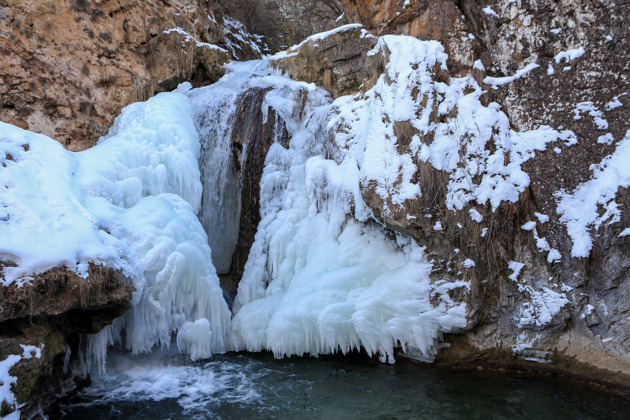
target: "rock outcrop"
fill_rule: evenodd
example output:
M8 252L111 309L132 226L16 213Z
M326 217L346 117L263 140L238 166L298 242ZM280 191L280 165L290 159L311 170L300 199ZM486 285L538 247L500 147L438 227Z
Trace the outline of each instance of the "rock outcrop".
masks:
M224 72L222 65L230 59L226 40L233 41L224 34L224 27L213 18L212 6L197 0L152 1L102 0L93 2L83 1L22 1L6 0L0 3L0 51L3 57L0 67L0 120L46 135L59 141L72 151L83 150L94 144L100 136L105 134L122 108L130 103L145 100L159 92L174 89L181 81L190 81L197 86L215 82Z
M65 268L55 268L35 276L30 281L18 286L16 282L0 289L0 360L4 360L11 355L23 354L23 346L33 346L41 351L39 357L24 358L9 370L9 374L18 379L12 390L18 404L27 404L21 410L21 415L27 417L53 401L62 388L71 386L74 374L67 370L70 362L79 356L80 334L96 333L130 308L133 285L118 272L107 267L90 265L86 279ZM1 414L6 415L11 411L11 407L3 406Z
M433 281L470 281L470 291L452 296L467 303L469 321L467 329L447 337L435 363L452 364L472 364L540 370L550 369L597 381L624 386L630 385L629 328L625 320L630 314L630 254L624 229L630 226L629 196L623 187L599 205L599 219L586 226L593 248L585 255L575 255L575 239L570 233L559 202L568 194L572 194L598 173L594 166L613 153L626 136L630 112L623 100L630 87L625 75L629 73L627 52L619 49L630 40L630 34L618 21L628 12L628 5L611 7L569 1L542 5L529 1L461 2L400 2L345 1L346 14L378 34L407 34L423 39L440 39L448 54L447 69L433 69L434 81L470 75L485 92L480 98L483 104L498 103L515 131L522 132L544 126L570 131L577 141L564 142L538 152L522 165L531 180L516 202L505 202L493 209L491 204L470 206L454 211L445 204L450 174L416 158L417 172L414 176L420 187L423 197L397 205L379 196L370 184L363 185L362 195L377 219L391 229L413 237L426 248L434 266ZM324 86L335 96L369 90L383 71L384 61L372 53L374 40L360 36L360 28L305 43L276 62L277 67L298 79ZM417 131L408 121L397 121L393 126L400 154L410 154L414 135L429 146L434 139ZM543 321L525 319L547 311L551 295L567 300ZM442 122L455 115L438 116L437 107L430 117L432 122ZM531 71L522 77L508 78L529 65ZM475 262L468 270L461 266L468 260ZM559 253L558 260L549 256L549 250ZM460 153L465 154L466 144L462 143ZM479 212L471 219L471 211Z
M423 193L422 199L399 206L383 202L367 185L362 192L377 218L394 230L410 235L427 247L435 265L435 280L464 278L471 281L470 294L463 298L468 304L469 328L446 338L447 344L437 357L438 364L485 364L504 367L549 368L624 386L630 385L629 328L626 319L630 314L628 296L630 289L630 257L627 236L621 233L630 225L629 197L624 186L599 200L597 218L584 226L593 246L590 252L580 254L575 251L577 238L568 231L567 224L575 223L560 206L562 198L575 193L598 174L597 166L627 137L630 110L623 99L630 88L626 75L630 73L628 52L621 47L630 41L629 29L620 22L629 11L627 5L567 1L541 4L531 1L412 2L407 6L402 2L345 1L346 12L377 33L409 34L424 39L439 38L449 55L447 78L472 74L485 91L483 103L497 102L508 117L513 129L520 132L545 125L573 132L578 142L566 142L539 152L522 166L531 181L516 203L505 203L496 208L474 206L484 220L478 224L469 217L470 206L454 212L444 205L449 174L419 161L417 179ZM544 310L547 303L540 297L552 289L569 302L545 322L523 323L523 314ZM410 153L409 145L413 136L418 134L426 145L433 141L402 121L393 126L402 153ZM519 78L497 79L515 74L530 65L531 72ZM507 266L510 261L525 264L517 276L508 279L517 265ZM463 270L460 265L468 258L476 263L473 269ZM548 257L549 248L563 256L557 260ZM575 201L583 206L584 215L590 211L588 201ZM522 229L527 222L536 222L534 230ZM441 222L440 230L435 228L436 219ZM426 22L441 22L437 27Z
M251 33L260 34L269 51L280 51L296 44L312 34L332 29L343 19L344 10L341 0L297 0L293 1L279 0L228 0L219 2L229 16L245 24Z

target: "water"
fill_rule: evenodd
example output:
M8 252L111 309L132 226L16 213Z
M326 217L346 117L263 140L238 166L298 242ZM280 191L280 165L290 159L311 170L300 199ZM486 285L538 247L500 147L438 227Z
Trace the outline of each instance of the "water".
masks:
M181 356L161 353L140 357L110 355L106 374L93 377L92 385L67 401L61 410L63 419L107 418L112 419L198 419L206 418L287 419L511 419L516 418L539 419L621 419L630 416L630 399L564 378L538 377L482 371L465 372L439 369L399 362L395 365L364 363L351 363L334 359L296 358L277 360L267 353L222 355L201 363L194 363Z

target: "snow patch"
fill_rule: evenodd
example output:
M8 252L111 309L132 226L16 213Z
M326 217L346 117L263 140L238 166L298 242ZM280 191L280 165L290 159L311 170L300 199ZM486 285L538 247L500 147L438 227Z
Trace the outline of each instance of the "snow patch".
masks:
M508 84L520 78L531 71L541 66L535 63L530 63L525 67L517 71L514 75L505 77L493 77L487 76L482 82L493 86L496 90L497 86Z
M494 12L492 8L489 6L486 7L481 10L487 15L492 16L499 18L498 17L500 16L495 12Z
M21 355L9 355L7 358L0 362L0 405L6 405L14 411L3 419L12 418L19 419L19 408L21 407L17 402L15 396L11 390L11 387L17 383L17 377L11 376L8 371L22 360L30 359L34 357L40 360L44 344L40 344L40 346L20 345L23 351Z
M185 46L185 43L192 42L198 47L207 47L221 51L227 53L228 51L216 45L198 41L198 40L180 27L177 27L162 31L164 34L177 33L184 36L184 41L182 42L182 46Z
M618 143L615 152L605 158L598 164L592 166L593 175L591 179L577 187L572 193L561 191L557 192L556 196L559 200L557 211L561 216L560 220L566 225L568 233L573 242L572 257L579 258L584 258L589 256L592 245L592 239L589 232L593 229L597 230L605 221L609 224L619 222L621 215L621 210L614 199L620 187L626 188L630 186L630 161L630 131L628 131L624 139Z
M508 264L508 268L513 272L507 277L511 280L517 282L521 271L525 266L525 265L526 264L515 261L509 261Z
M580 47L576 49L571 49L558 53L554 58L554 59L556 63L560 63L562 60L566 60L567 64L571 62L577 58L581 57L585 52L584 47Z

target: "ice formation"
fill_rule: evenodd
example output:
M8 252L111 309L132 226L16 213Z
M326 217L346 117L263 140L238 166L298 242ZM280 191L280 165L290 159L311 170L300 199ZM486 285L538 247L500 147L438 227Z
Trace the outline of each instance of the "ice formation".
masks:
M126 346L134 353L148 351L156 345L169 346L172 334L182 326L207 320L213 332L198 336L199 342L188 334L179 341L194 359L226 350L230 313L221 291L205 233L196 216L200 206L202 189L198 167L199 141L188 98L182 93L174 92L159 95L146 102L129 105L117 119L107 138L91 149L78 153L67 152L54 140L4 124L0 125L0 154L6 167L0 173L0 205L6 213L0 224L0 259L18 264L3 269L4 284L29 281L29 276L62 264L86 276L88 263L105 264L122 271L134 284L133 307L124 318L89 340L89 346L99 361L103 361L107 345L119 340L123 329Z
M424 259L423 250L407 238L388 239L381 227L368 223L369 213L360 196L358 171L353 160L345 160L340 163L322 157L326 122L331 108L324 104L314 110L294 135L288 150L275 144L269 152L261 184L261 212L263 216L238 291L233 322L234 347L254 351L269 349L277 356L309 353L314 354L349 350L363 347L370 354L376 354L393 359L393 350L400 343L404 349L429 356L440 333L465 325L465 306L452 303L445 292L440 304L433 308L430 302L432 289L428 275L431 267ZM322 90L309 93L310 107L324 99Z

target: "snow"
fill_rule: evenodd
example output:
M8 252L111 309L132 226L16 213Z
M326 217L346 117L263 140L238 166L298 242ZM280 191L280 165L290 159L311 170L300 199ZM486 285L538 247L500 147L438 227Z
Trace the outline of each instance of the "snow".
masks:
M474 261L470 259L465 259L467 260L463 261L461 265L465 268L468 269L475 267L475 263Z
M226 16L223 17L224 33L224 40L227 47L235 58L238 58L239 51L243 54L243 49L239 43L247 46L262 56L263 54L261 47L265 45L262 40L263 36L249 33L246 28L242 23L235 19Z
M614 138L612 134L610 133L605 133L607 134L598 137L597 142L599 144L603 144L610 145L614 142Z
M609 224L619 222L621 215L621 210L614 200L618 190L630 186L630 166L626 164L630 159L630 131L627 131L623 140L618 143L614 153L606 157L598 164L592 166L592 179L580 185L571 193L564 191L557 192L556 196L559 200L557 211L561 216L560 220L566 225L568 233L573 243L571 257L580 258L588 257L592 246L591 230L597 230L605 221Z
M626 228L617 236L619 237L623 237L630 236L630 228Z
M475 61L473 65L473 69L482 70L480 71L485 71L485 68L482 63L479 59Z
M524 265L526 264L515 261L509 261L508 263L508 267L511 271L512 269L512 274L508 276L509 279L516 282L518 281L518 275L519 277L521 270L526 266Z
M433 230L436 231L442 231L443 229L443 227L440 221L436 221L436 222L433 227Z
M185 47L185 43L194 42L197 47L207 47L221 51L227 53L228 51L216 45L202 42L199 41L187 32L179 27L175 27L177 28L173 28L166 30L164 30L163 33L168 34L173 33L177 33L184 36L184 40L181 44Z
M499 18L498 17L500 16L495 12L494 12L492 8L489 6L486 7L481 10L487 15L492 16Z
M521 229L528 231L532 231L535 227L536 226L536 222L532 221L527 221L523 226L522 224Z
M619 107L623 106L623 104L619 99L620 95L616 96L615 96L612 101L608 102L605 106L605 109L608 111L615 109Z
M478 211L474 209L470 209L469 211L469 215L472 220L478 223L481 223L483 219L483 217Z
M583 312L580 316L580 319L583 319L590 315L595 311L595 307L593 305L589 304L587 304Z
M40 360L44 346L42 343L41 346L21 345L23 352L21 355L9 355L7 358L0 362L0 405L6 405L14 411L2 419L19 419L20 407L11 389L11 387L17 383L17 377L11 376L9 371L22 360L30 359L34 357Z
M472 77L450 80L448 84L434 80L434 68L446 68L446 57L443 47L437 41L421 41L411 37L395 36L383 36L370 54L390 55L386 72L369 91L354 97L343 97L335 100L339 115L329 123L336 133L336 143L342 154L356 160L361 176L361 186L369 186L385 201L398 205L421 196L420 186L412 181L417 169L417 160L432 165L435 169L449 173L446 207L452 210L461 210L472 200L483 206L489 202L494 211L502 201L515 202L529 184L530 178L521 168L522 164L533 157L536 150L545 150L546 144L560 140L572 145L577 141L571 131L559 131L546 126L520 133L512 131L507 117L495 102L483 107L479 97L484 93ZM408 121L420 133L412 138L409 153L399 153L393 127L397 121ZM437 108L437 116L456 114L441 121L434 121L433 110ZM426 97L426 105L420 106L421 97ZM490 153L488 145L493 143L495 151ZM433 138L429 145L424 137ZM390 210L385 203L385 212ZM471 87L473 92L465 94Z
M588 112L590 116L594 118L594 121L598 129L603 130L608 129L608 123L603 117L603 112L596 107L593 102L589 101L585 101L577 104L574 110L574 119L579 121L582 117L580 114L584 112Z
M550 32L554 34L555 35L556 35L562 32L562 28L554 28L556 29L551 29Z
M325 32L318 33L308 37L298 44L295 45L290 48L289 51L296 51L302 46L310 41L314 42L323 40L327 38L332 35L339 33L348 31L352 31L363 28L363 25L356 23L341 26Z
M569 303L565 293L559 293L543 286L542 290L534 290L531 286L519 284L519 292L530 294L530 301L523 303L517 316L520 328L535 326L540 327L548 324L552 321L553 317L559 313L561 309Z
M541 224L547 223L549 220L549 216L536 212L534 214Z
M584 47L578 47L580 48L566 50L559 53L554 57L555 62L558 63L565 59L568 64L577 58L581 57L585 52Z
M547 259L548 263L553 263L557 262L561 260L561 253L557 250L551 247L545 237L539 237L537 230L533 228L533 234L536 244L536 245L540 252L548 252Z
M501 77L493 77L487 76L482 82L493 86L496 90L497 86L508 84L520 78L531 71L541 66L535 63L531 63L522 69L518 70L515 74L511 76Z

